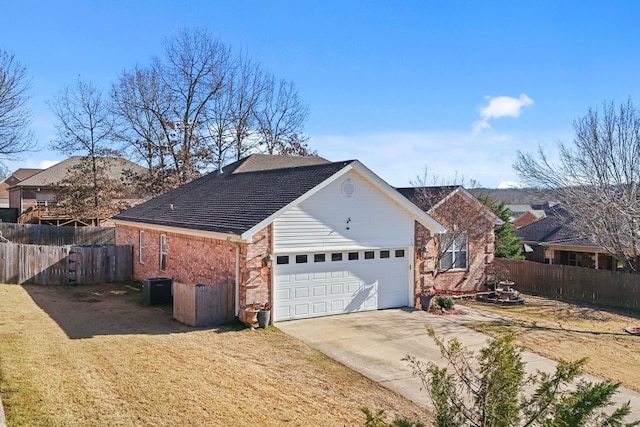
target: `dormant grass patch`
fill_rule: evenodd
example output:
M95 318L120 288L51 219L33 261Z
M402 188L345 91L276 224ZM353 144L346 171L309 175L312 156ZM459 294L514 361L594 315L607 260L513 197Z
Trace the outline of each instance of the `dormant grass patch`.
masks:
M365 419L359 408L386 409L390 416L396 413L426 421L430 418L426 410L326 357L308 346L274 329L252 331L237 325L215 328L190 328L173 320L168 307L153 308L142 305L140 293L124 285L111 284L79 287L51 287L0 285L0 390L10 426L203 426L224 425L243 426L362 425Z
M478 323L470 326L476 330L494 336L509 331L516 333L517 343L528 350L554 360L562 359L574 360L584 357L589 358L584 371L601 378L622 383L623 386L640 392L640 351L640 336L633 336L623 331L625 327L636 325L640 326L640 317L632 314L623 314L601 308L561 302L549 299L524 295L526 302L523 306L505 307L475 302L466 302L462 303L480 309L499 313L509 319L503 322L487 323Z

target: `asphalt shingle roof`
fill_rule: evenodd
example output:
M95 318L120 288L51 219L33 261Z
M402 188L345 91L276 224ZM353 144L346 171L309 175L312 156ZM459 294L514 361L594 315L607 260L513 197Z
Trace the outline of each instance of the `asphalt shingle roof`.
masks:
M0 182L0 199L4 199L9 197L8 188L9 188L26 179L42 171L43 169L20 168L15 171L8 177L1 181Z
M324 159L314 158L253 155L225 167L222 174L213 172L117 215L112 219L239 235L248 230L324 181L354 161L354 160L330 163Z
M549 210L546 217L520 228L516 230L516 234L525 242L535 242L543 244L553 244L570 246L593 247L599 247L590 237L582 235L574 229L568 225L570 218L569 214L563 209L558 208Z
M18 186L39 186L43 187L56 185L66 177L69 169L80 164L83 158L79 156L73 156L58 163L16 184ZM109 164L108 171L111 177L122 177L125 170L132 170L138 173L144 173L144 167L124 159L117 159L109 158ZM103 161L106 159L99 159Z
M395 189L406 198L422 207L428 211L459 187L459 186L452 185L450 186L440 186L418 187L411 187L397 188ZM429 206L421 206L426 203Z

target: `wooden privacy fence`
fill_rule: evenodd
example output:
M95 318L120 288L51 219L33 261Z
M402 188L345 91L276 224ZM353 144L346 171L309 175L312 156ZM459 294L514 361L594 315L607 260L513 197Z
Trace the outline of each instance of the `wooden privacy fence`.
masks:
M4 223L0 222L0 231L4 237L14 244L49 245L58 246L84 244L90 244L111 245L115 244L115 227L72 227L34 224L24 224Z
M173 311L175 319L190 326L208 326L219 325L234 320L235 316L234 303L234 287L233 283L220 284L214 285L196 285L173 282Z
M633 310L640 312L640 275L562 265L552 265L527 261L519 261L495 258L494 263L500 277L507 278L515 282L515 286L519 291L536 295L547 296L556 299L595 304L606 306Z
M84 246L67 246L63 247L32 245L0 244L0 283L15 284L61 285L70 284L85 285L128 280L132 280L132 247L124 245Z

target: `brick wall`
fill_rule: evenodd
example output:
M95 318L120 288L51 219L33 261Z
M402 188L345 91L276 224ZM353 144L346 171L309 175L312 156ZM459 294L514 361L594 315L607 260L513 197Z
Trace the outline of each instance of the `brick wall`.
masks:
M133 263L134 279L139 280L155 277L168 277L181 283L202 284L235 283L235 275L236 247L232 244L225 240L162 232L156 230L144 229L144 263L140 263L139 253L140 245L140 228L116 225L116 244L126 244L134 247L134 258ZM163 272L160 268L160 234L166 235L167 257L166 268Z
M483 218L479 217L473 223L473 230L466 230L468 235L467 250L467 270L451 270L439 272L434 276L433 271L438 268L437 261L438 249L434 240L426 228L416 222L415 227L414 275L415 283L415 305L419 307L419 295L426 289L434 286L436 290L460 291L467 292L482 289L487 275L487 268L494 260L494 223L489 217ZM454 206L458 209L464 209L467 202L454 197L445 203L442 209L450 209ZM445 216L438 216L437 211L431 216L447 228L453 228L453 224L448 224ZM421 248L426 246L428 250L426 256L422 257ZM470 214L477 216L476 212Z
M240 268L239 293L240 321L247 321L247 313L243 310L248 304L259 303L257 304L273 303L272 297L273 291L272 270L265 266L264 259L268 253L273 253L272 226L268 226L254 235L251 243L231 243L226 240L163 232L130 226L116 225L116 243L134 246L134 279L139 280L155 277L169 277L180 283L205 284L235 283L236 271L236 247L239 247ZM166 235L167 254L166 271L160 270L160 234ZM140 263L139 253L140 230L144 230L144 263Z

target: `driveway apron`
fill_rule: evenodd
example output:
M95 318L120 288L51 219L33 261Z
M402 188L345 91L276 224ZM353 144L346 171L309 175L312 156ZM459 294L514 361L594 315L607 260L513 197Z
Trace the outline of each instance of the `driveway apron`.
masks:
M447 366L437 347L426 331L426 326L433 328L438 336L446 339L457 338L467 349L478 350L487 344L488 336L465 327L470 322L500 320L500 315L464 307L465 315L435 315L409 308L372 311L282 322L275 324L281 331L306 343L339 362L422 406L430 407L427 395L419 379L413 376L411 369L403 359L407 354L425 362L433 362L442 366ZM542 371L554 372L555 362L533 353L523 351L523 358L528 372ZM631 402L632 414L628 419L640 419L640 394L621 387L613 399L617 403ZM599 379L585 375L587 380L594 381Z

